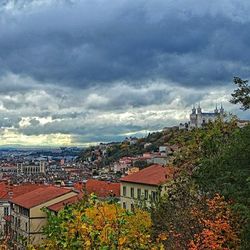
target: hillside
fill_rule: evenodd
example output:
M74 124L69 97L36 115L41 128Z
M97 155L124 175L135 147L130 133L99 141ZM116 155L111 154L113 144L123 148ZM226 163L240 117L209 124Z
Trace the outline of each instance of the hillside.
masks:
M159 146L166 145L176 145L179 149L175 155L173 163L177 170L177 177L173 181L174 185L169 187L169 192L175 194L173 204L171 200L163 200L158 209L152 216L154 223L156 223L156 228L160 228L157 233L163 233L170 228L166 224L170 220L170 224L175 227L176 232L180 230L178 223L182 224L188 222L187 227L191 222L185 217L184 221L180 221L182 217L178 218L174 217L170 217L167 211L173 209L174 213L180 212L188 206L192 207L193 202L197 199L196 195L183 203L183 194L187 198L192 193L203 193L205 197L211 198L217 195L222 196L232 212L232 216L238 219L230 226L236 230L241 242L241 249L250 249L250 215L249 211L250 203L250 164L250 125L239 129L236 122L233 118L230 122L224 123L221 119L209 124L202 129L195 129L191 131L171 129L150 134L145 138L139 139L131 143L129 140L119 143L109 145L105 155L100 162L103 165L119 160L120 157L127 156L133 156L158 150ZM82 153L82 159L89 156L101 148L97 147L89 149ZM161 217L166 213L165 222L156 218L160 210ZM200 198L196 202L199 207L201 204ZM168 207L161 211L161 206ZM187 241L183 239L183 245ZM169 243L166 243L166 247L169 247ZM187 216L192 217L192 213ZM233 249L229 247L224 249Z

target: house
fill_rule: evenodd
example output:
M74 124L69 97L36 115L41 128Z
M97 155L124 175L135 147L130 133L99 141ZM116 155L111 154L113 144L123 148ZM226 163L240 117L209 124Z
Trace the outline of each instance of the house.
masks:
M26 249L26 244L39 244L43 238L42 229L47 223L47 215L43 208L46 208L52 205L76 196L79 194L74 191L69 189L52 186L48 186L46 187L42 187L14 198L10 201L11 207L11 213L10 238L13 245L14 249Z
M237 126L240 128L242 128L250 124L250 121L248 120L237 120Z
M111 197L114 197L119 198L120 196L120 183L115 183L97 180L91 179L87 180L87 181L85 185L86 193L88 194L95 193L99 198L103 198L103 199Z
M117 162L114 164L114 172L117 173L115 172L120 172L125 173L132 165L134 158L130 157L124 157L122 158Z
M74 204L80 202L82 198L82 193L78 194L80 195L74 196L65 200L63 200L57 203L51 205L47 207L48 209L56 214L57 213L64 208L65 208L65 206Z
M130 175L124 177L120 179L121 185L120 189L121 195L121 206L126 209L132 211L136 205L141 205L142 203L147 207L151 206L152 202L156 202L159 196L164 192L161 188L167 181L171 179L174 173L174 169L171 167L164 167L160 165L153 165L140 171Z
M150 164L156 164L163 165L167 165L169 161L169 158L167 156L161 155L154 155L152 158L148 159L147 158L147 163Z
M10 183L2 182L0 184L0 230L1 238L3 238L7 237L9 233L10 211L10 202L12 199L24 194L32 191L38 188L44 187L46 185L30 184L26 184L14 185Z

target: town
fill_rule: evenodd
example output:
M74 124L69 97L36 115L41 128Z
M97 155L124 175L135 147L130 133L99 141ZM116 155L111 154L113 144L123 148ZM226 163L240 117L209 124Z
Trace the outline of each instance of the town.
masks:
M127 137L121 142L102 143L85 149L76 147L44 148L30 149L4 148L0 150L0 226L2 242L8 241L13 249L24 249L29 244L39 244L43 238L43 227L46 223L47 214L41 209L45 207L56 214L67 205L78 202L86 195L96 194L99 199L104 200L114 199L123 208L133 212L139 201L144 200L145 207L150 207L167 189L167 183L172 179L176 172L175 162L182 145L176 140L176 136L193 129L205 127L212 122L216 122L216 118L222 121L224 109L218 112L217 107L214 113L203 113L199 105L197 111L193 108L189 120L184 127L182 123L177 126L167 127L160 131L152 133L145 138ZM236 125L240 128L247 126L250 121L237 120Z

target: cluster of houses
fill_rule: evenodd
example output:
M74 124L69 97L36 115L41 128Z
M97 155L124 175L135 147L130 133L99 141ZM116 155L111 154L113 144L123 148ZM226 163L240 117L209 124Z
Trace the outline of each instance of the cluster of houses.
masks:
M100 146L95 147L91 153L92 155L85 159L83 163L89 166L92 170L93 178L99 179L107 181L118 181L121 176L129 175L136 172L145 167L155 164L163 165L167 165L171 164L174 158L174 154L179 151L180 147L176 144L170 145L166 143L165 145L159 146L156 152L149 150L153 143L144 143L144 148L146 152L140 155L132 156L128 156L122 157L118 160L102 167L100 163L105 159L108 148L112 145L108 144L103 144ZM136 138L133 138L133 143L135 143Z
M10 249L26 249L27 244L39 244L44 239L43 228L47 222L47 215L42 208L46 208L55 213L57 213L67 205L77 202L82 199L83 195L94 193L101 199L112 199L116 198L123 208L131 211L138 205L143 202L145 206L150 206L166 189L165 185L172 177L175 170L171 167L166 167L156 164L121 178L119 182L116 183L92 179L82 182L75 183L73 187L67 188L53 185L35 184L23 184L15 185L4 182L0 183L0 230L2 241L11 243Z

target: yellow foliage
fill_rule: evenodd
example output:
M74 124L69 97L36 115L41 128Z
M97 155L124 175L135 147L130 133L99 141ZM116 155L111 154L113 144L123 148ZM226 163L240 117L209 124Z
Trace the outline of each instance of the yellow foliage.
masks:
M46 241L46 246L42 249L84 249L88 250L93 249L127 250L131 249L140 250L149 249L156 250L163 249L160 242L165 239L165 235L160 235L154 244L151 235L151 229L152 225L151 218L149 213L140 209L136 209L134 213L129 213L117 204L111 204L104 202L93 202L83 209L78 206L73 207L70 211L72 216L65 212L58 215L61 216L70 217L70 219L64 220L60 223L61 233ZM61 236L62 241L59 240Z

